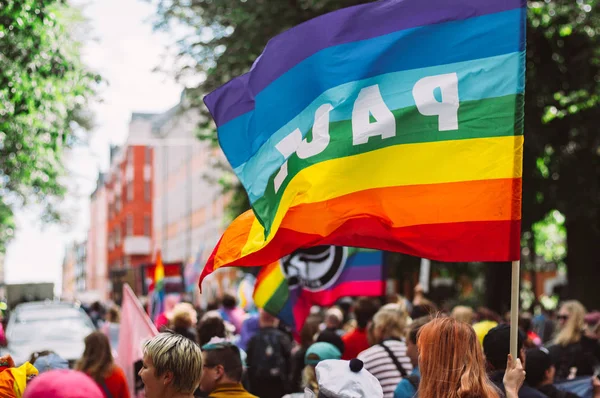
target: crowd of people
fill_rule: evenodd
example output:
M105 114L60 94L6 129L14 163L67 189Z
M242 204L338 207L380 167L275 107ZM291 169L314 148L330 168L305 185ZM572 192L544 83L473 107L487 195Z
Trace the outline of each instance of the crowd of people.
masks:
M513 397L530 398L582 396L563 386L563 381L576 381L585 386L590 396L600 397L600 380L596 377L600 361L600 312L589 312L577 301L565 301L556 312L522 313L519 322L518 359L509 356L510 326L505 318L486 308L455 307L447 311L441 310L421 295L410 301L396 294L383 300L375 298L347 298L330 308L313 308L298 336L266 311L247 311L238 306L235 297L226 294L220 305L203 312L186 303L168 296L164 312L154 320L161 333L144 345L143 365L139 373L147 398L180 397L296 398L305 397L374 397L392 398L429 397ZM99 330L85 338L85 351L73 370L68 370L68 363L51 351L33 353L30 363L39 375L28 382L24 397L83 397L130 398L126 377L114 361L119 325L119 308L104 310L96 308L89 311Z
M219 307L198 315L188 304L174 304L166 313L161 328L172 330L197 342L212 365L220 363L225 373L232 368L229 355L239 356L243 372L238 367L226 380L233 396L270 398L316 396L327 396L327 384L336 380L327 370L331 365L319 368L324 363L345 363L350 370L350 362L373 377L384 398L424 396L491 397L503 396L534 397L570 397L572 393L562 388L561 381L580 379L589 384L588 390L600 397L600 382L592 377L600 364L600 313L587 311L579 302L565 301L556 313L544 310L535 315L523 311L519 324L519 358L509 358L510 328L507 317L503 317L489 309L457 306L447 311L440 310L420 292L411 302L400 296L388 296L385 301L365 297L341 300L337 305L326 309L316 308L306 320L296 340L292 331L267 312L247 312L237 306L234 296L226 296ZM201 383L194 396L223 396L214 394L214 384ZM519 382L521 367L524 383Z

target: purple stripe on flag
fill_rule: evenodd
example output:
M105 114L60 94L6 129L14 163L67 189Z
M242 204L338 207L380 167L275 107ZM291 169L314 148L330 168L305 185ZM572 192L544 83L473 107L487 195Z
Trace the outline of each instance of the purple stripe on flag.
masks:
M383 275L382 271L383 267L380 265L375 265L371 266L365 266L351 267L344 270L341 274L339 278L336 282L336 285L344 282L361 281L370 281L381 280Z
M433 24L465 19L514 9L525 6L526 0L387 0L342 9L310 20L287 31L271 39L248 73L234 79L207 95L204 100L217 125L220 126L254 109L254 97L272 82L300 62L323 49L341 44L364 40L406 29Z

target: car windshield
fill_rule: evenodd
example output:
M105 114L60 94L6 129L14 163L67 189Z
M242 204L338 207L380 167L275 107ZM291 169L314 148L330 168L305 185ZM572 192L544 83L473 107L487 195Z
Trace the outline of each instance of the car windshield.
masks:
M34 339L39 340L81 340L93 331L93 326L85 314L75 308L64 307L60 308L42 308L28 309L24 311L18 311L15 315L15 320L8 331L9 333L8 339L12 343L23 343Z

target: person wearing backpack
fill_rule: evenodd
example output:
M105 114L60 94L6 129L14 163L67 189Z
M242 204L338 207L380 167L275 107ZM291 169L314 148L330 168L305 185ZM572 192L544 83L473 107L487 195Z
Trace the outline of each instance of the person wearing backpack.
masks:
M247 347L247 360L249 387L249 392L261 398L280 398L289 392L290 383L291 353L291 342L288 336L277 328L279 320L261 309L259 320L260 329L250 340Z
M419 354L417 346L417 336L420 329L431 320L431 316L424 316L413 321L408 334L406 354L409 358L413 367L412 373L407 377L402 379L395 389L393 397L396 398L412 398L416 396L420 380L420 373L418 367L418 360Z
M412 365L410 360L406 354L405 331L406 321L406 314L400 306L396 304L388 304L380 309L375 315L372 322L372 334L375 345L360 353L358 357L364 364L365 369L378 379L383 389L384 394L384 398L393 398L394 391L399 383L403 378L407 378L412 371Z

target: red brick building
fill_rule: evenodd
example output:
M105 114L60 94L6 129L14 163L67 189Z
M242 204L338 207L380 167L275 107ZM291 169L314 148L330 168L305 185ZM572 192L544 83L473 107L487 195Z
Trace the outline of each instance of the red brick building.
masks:
M108 272L111 285L111 295L115 301L119 302L123 283L129 283L138 294L142 289L139 269L142 265L151 263L153 255L151 251L152 243L152 233L153 151L151 146L131 145L126 144L122 147L111 147L111 166L105 182L107 193L107 256ZM136 118L143 118L147 116L134 114L132 120L132 125L136 123Z
M217 182L208 182L207 176L217 181L221 175L214 165L223 155L195 137L198 116L193 113L179 113L185 107L180 104L162 114L132 113L126 143L121 147L111 147L109 169L92 197L89 243L92 255L88 265L90 280L104 275L106 283L102 286L109 297L119 304L124 283L129 284L138 296L145 296L152 279L155 252L161 250L166 275L165 282L166 288L183 293L186 289L183 269L201 255L203 262L220 237L225 224L224 217L225 199ZM208 285L207 290L219 294L220 290ZM212 294L208 293L201 296L209 300ZM225 286L228 278L217 284Z

